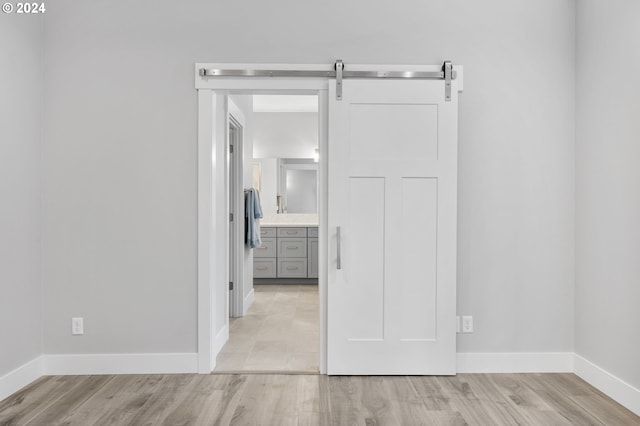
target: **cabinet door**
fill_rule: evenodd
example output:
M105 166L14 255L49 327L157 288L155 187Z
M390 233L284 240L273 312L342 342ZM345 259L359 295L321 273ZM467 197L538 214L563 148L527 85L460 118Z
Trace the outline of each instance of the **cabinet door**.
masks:
M254 278L276 278L276 258L254 258L253 265L253 274Z
M277 258L307 258L307 238L278 238L277 241L278 248L277 251Z
M267 257L268 258L272 258L276 257L276 238L262 238L262 244L254 249L254 257L259 258Z
M318 238L309 238L308 241L308 251L307 249L308 257L308 278L318 278Z
M307 278L307 259L295 258L278 258L277 261L278 265L278 269L277 274L278 278Z

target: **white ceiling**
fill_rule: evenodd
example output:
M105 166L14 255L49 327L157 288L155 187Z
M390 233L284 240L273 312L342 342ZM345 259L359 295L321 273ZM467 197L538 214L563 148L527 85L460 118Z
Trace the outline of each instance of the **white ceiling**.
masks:
M318 112L318 101L317 96L311 95L253 95L253 112Z

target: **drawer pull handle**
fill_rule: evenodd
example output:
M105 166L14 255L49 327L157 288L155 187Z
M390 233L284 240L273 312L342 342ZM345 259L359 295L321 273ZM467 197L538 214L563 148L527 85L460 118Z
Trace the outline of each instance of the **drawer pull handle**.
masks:
M285 232L289 235L292 235L297 234L297 231L287 231Z
M263 249L263 250L268 248L265 246L260 246L256 248L259 249Z
M289 250L296 250L300 248L296 246L295 246L287 246L286 248Z
M293 266L289 266L288 265L287 270L298 270L298 267Z
M257 270L267 270L268 268L264 266L260 267L256 267Z

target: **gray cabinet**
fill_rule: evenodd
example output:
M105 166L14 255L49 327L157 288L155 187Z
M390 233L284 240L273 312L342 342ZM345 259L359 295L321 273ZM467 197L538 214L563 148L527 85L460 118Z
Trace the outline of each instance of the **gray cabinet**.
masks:
M253 266L254 278L318 278L318 227L262 227L261 232L262 245L254 249L254 261Z
M277 258L307 258L307 238L277 238Z
M308 271L307 260L306 258L278 258L277 261L278 266L277 271L277 278L307 278Z
M276 242L276 238L261 238L262 243L261 246L255 248L254 257L267 258L275 258L277 251Z
M255 278L277 278L277 265L276 260L277 250L275 234L275 228L262 228L260 234L265 236L272 235L272 237L270 238L261 237L262 244L254 249L253 274Z
M253 274L254 278L276 278L277 274L276 273L276 258L254 258L253 267Z
M307 251L308 255L308 278L318 278L318 238L308 238L308 247Z

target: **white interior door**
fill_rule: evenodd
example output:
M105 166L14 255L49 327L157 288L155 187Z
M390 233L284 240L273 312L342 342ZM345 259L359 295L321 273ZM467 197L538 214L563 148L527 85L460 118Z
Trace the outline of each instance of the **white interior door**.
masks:
M444 80L354 80L348 79L343 82L343 100L335 100L335 81L330 81L329 100L329 161L328 216L329 238L328 311L328 374L455 374L456 340L455 316L456 296L457 132L457 90L454 82L451 101L445 102Z

